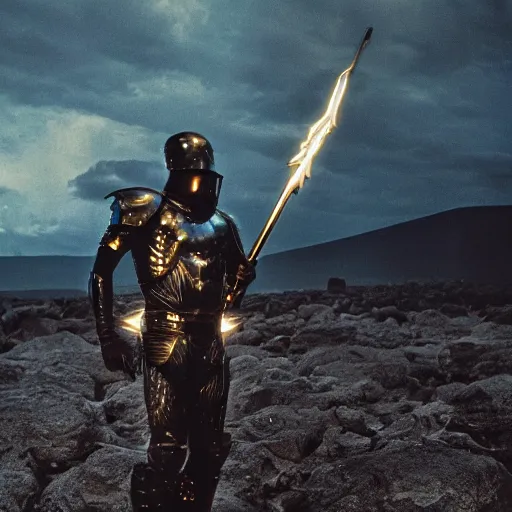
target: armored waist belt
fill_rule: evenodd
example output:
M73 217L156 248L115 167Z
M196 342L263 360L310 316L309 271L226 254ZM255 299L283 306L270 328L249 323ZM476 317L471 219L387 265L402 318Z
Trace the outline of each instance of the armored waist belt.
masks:
M196 314L192 313L178 313L162 311L146 311L144 315L145 316L145 320L148 324L154 321L184 323L205 323L216 324L221 322L221 314L210 314L200 313Z

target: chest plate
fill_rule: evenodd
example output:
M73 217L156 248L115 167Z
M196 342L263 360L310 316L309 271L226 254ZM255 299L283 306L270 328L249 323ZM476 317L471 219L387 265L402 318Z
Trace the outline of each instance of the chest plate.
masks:
M221 307L225 290L226 264L226 253L230 231L225 219L216 212L207 222L200 224L192 223L185 216L165 204L148 225L146 231L148 238L145 243L141 243L138 249L132 250L141 286L149 307L155 309L170 309L177 312L204 313L216 311Z

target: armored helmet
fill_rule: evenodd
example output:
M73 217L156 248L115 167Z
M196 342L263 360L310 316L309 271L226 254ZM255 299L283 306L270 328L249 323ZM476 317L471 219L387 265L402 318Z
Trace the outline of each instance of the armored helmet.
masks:
M223 176L215 172L215 167L213 149L209 141L203 136L194 132L181 132L170 137L165 143L164 150L166 166L170 173L169 178L164 188L165 194L183 205L188 209L188 215L194 222L204 222L209 219L217 207Z

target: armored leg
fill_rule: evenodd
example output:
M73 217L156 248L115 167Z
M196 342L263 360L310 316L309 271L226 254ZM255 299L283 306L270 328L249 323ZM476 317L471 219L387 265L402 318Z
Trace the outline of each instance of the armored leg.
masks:
M175 498L175 491L180 471L185 461L187 453L187 421L185 404L180 395L178 383L173 383L169 376L163 374L159 368L145 364L144 372L145 395L151 436L148 451L148 464L139 464L135 466L132 474L131 493L132 504L134 512L160 512L167 511L174 512L173 502Z
M168 504L174 499L173 486L173 482L166 481L162 472L156 470L147 463L139 463L134 466L131 481L131 496L133 512L162 512L168 510Z
M219 479L221 469L229 453L231 446L231 436L223 431L229 387L229 360L223 355L221 359L214 364L209 365L197 381L198 385L196 399L190 406L190 427L188 440L190 453L184 468L181 472L181 480L178 493L182 506L180 510L194 512L210 512Z

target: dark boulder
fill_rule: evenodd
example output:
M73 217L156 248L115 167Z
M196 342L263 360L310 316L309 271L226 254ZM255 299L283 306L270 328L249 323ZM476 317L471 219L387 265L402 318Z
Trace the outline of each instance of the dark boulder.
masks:
M345 292L347 287L345 279L342 278L332 277L328 279L327 288L328 293L332 293L336 294L339 293L343 293Z

